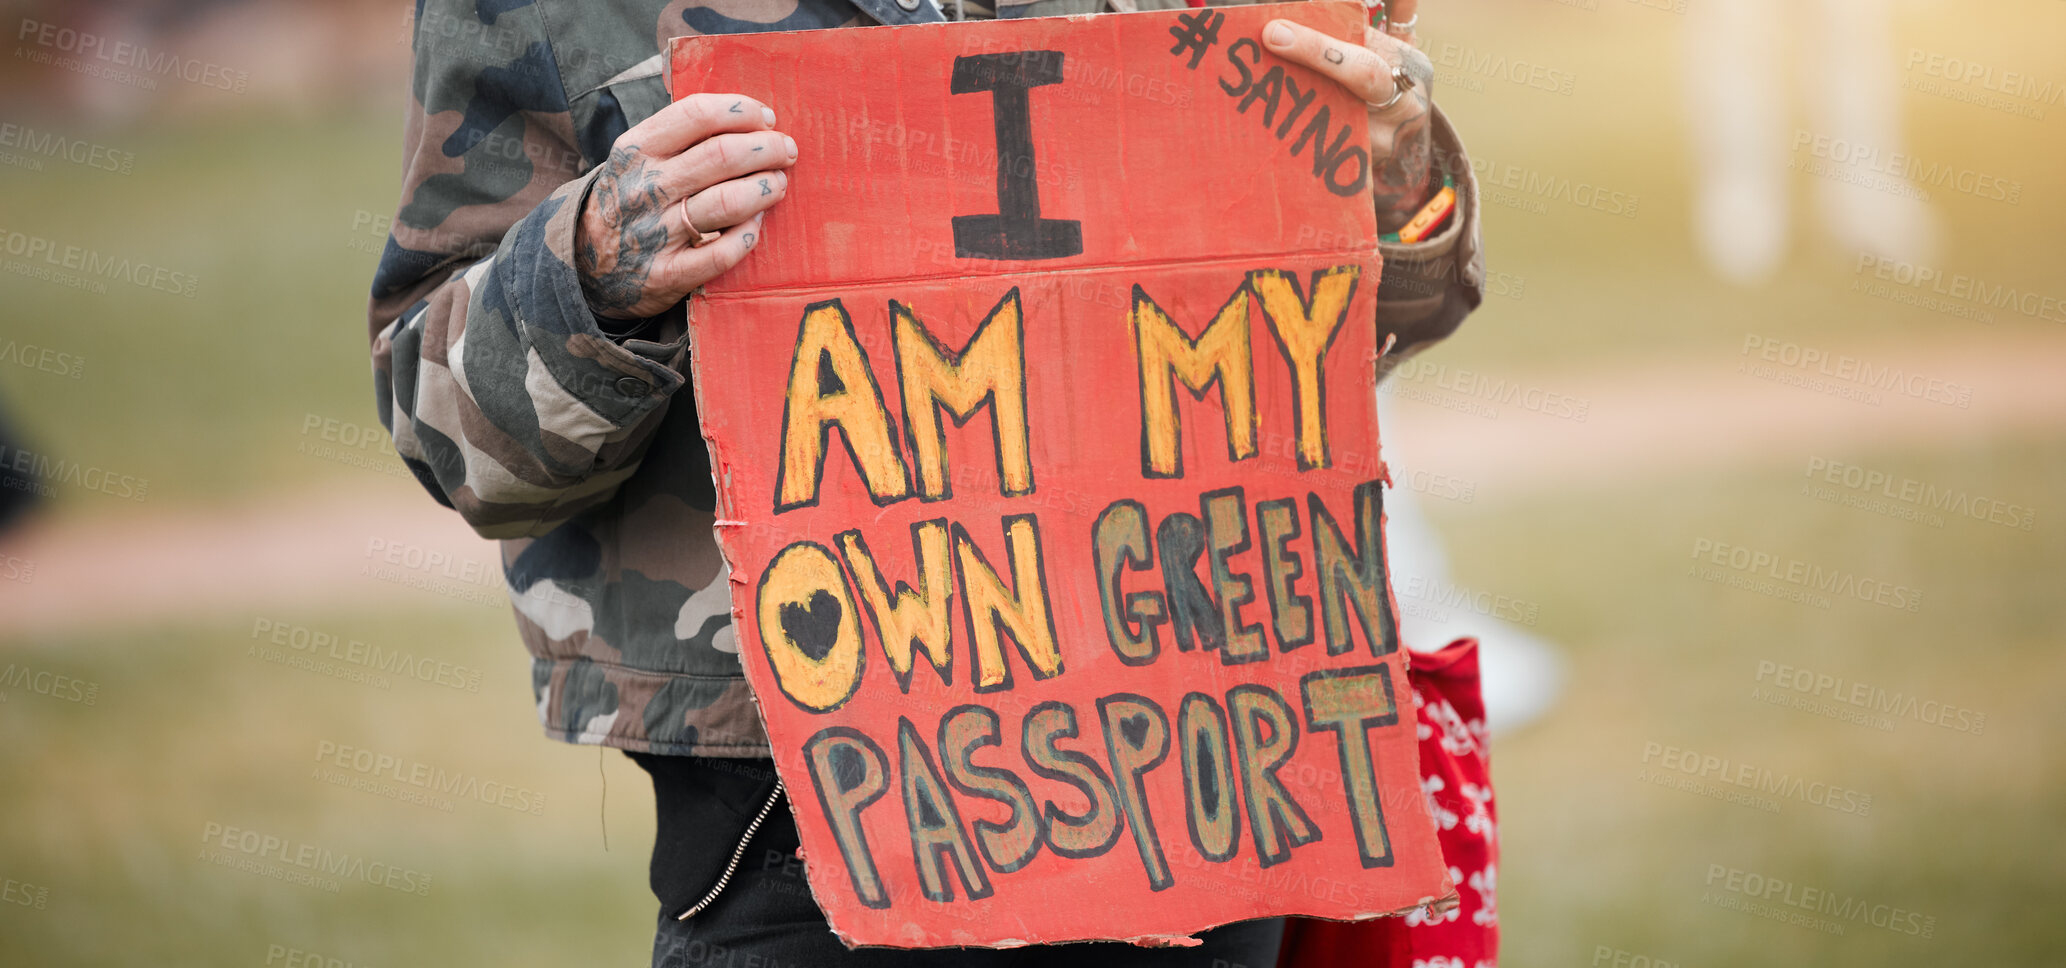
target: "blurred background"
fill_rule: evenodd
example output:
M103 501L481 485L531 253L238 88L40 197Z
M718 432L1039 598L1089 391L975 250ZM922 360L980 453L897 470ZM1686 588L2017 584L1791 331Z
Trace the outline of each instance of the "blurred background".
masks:
M1449 567L1398 581L1411 621L1545 643L1495 685L1523 696L1494 739L1506 965L2044 965L2064 962L2066 729L2066 214L2066 7L2053 0L2001 0L1972 8L1911 0L1424 0L1419 28L1445 105L1479 166L1491 276L1485 305L1454 338L1396 373L1386 388L1386 456ZM7 3L0 107L0 504L28 505L0 547L0 965L643 965L654 908L644 880L653 811L644 775L619 754L543 741L493 551L406 477L374 415L362 307L396 199L412 12L399 2ZM361 789L338 759L463 773L484 796L398 798ZM264 861L307 850L356 859L379 876L292 880ZM160 72L95 55L125 41L187 65Z

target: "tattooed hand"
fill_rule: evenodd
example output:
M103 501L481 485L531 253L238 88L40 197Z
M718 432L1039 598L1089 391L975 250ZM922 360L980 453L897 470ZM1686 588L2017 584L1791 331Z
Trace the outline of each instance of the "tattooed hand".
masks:
M1440 182L1434 171L1431 132L1433 70L1431 61L1411 43L1411 29L1399 30L1408 40L1366 26L1362 46L1346 44L1311 28L1284 20L1273 20L1263 28L1263 42L1270 51L1333 79L1371 104L1369 123L1372 182L1379 232L1391 232L1406 224L1438 189ZM1378 109L1398 93L1390 70L1400 64L1414 84L1388 108ZM1393 14L1410 19L1417 3L1395 0Z
M789 176L783 171L797 159L795 140L775 130L775 113L757 101L740 95L701 93L670 104L618 137L587 197L577 228L575 261L585 297L596 316L634 318L654 315L681 301L692 290L736 265L759 242L765 212L785 196ZM706 233L722 233L709 244L692 248L690 243Z

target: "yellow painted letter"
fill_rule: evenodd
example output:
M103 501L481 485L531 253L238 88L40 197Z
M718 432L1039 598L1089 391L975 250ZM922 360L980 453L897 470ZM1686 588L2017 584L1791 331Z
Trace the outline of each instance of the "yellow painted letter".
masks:
M948 528L944 519L913 524L912 537L918 585L916 589L899 580L893 588L880 570L859 530L849 530L837 536L840 549L867 605L884 652L901 687L908 692L914 661L914 649L922 651L946 684L952 682L950 614L953 581Z
M973 643L972 680L977 693L1011 688L1010 672L999 637L1009 635L1027 662L1035 679L1047 679L1063 671L1047 596L1037 526L1031 514L1004 518L1004 532L1013 588L1007 588L960 525L954 525L957 571L962 592L964 613L970 626Z
M1001 492L1009 497L1031 493L1033 485L1028 446L1022 316L1018 288L1013 288L997 304L958 354L939 342L907 307L892 300L890 304L907 439L918 474L918 490L923 500L936 501L951 496L945 438L937 410L944 407L960 425L984 405L990 405Z
M763 571L756 595L756 613L759 636L782 692L801 707L812 712L826 712L839 707L853 694L860 682L864 658L859 620L844 576L828 549L813 542L801 541L783 548Z
M830 432L838 428L875 504L889 504L908 496L908 475L879 389L846 310L836 299L807 306L799 331L786 391L775 511L779 512L816 504Z
M1133 306L1129 319L1136 345L1142 409L1142 463L1144 477L1161 478L1183 477L1180 415L1177 410L1174 381L1181 381L1196 399L1203 400L1207 390L1218 383L1228 439L1229 460L1239 461L1256 455L1257 418L1254 401L1248 301L1249 292L1244 284L1194 341L1137 285L1133 290Z
M1312 281L1313 298L1309 304L1302 296L1297 278L1281 270L1259 270L1249 273L1249 283L1269 321L1279 349L1295 376L1296 422L1299 467L1302 471L1329 466L1325 411L1324 359L1345 318L1362 267L1346 264L1315 272Z

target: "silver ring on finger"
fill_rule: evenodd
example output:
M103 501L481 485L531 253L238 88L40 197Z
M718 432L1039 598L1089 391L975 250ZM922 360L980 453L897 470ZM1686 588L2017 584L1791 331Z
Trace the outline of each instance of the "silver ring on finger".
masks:
M1417 24L1420 13L1416 12L1415 16L1405 21L1386 21L1385 28L1386 32L1403 33L1410 33Z
M684 195L680 200L680 213L682 221L690 236L688 242L689 248L698 248L715 241L721 237L721 232L706 232L700 229L695 225L690 217L687 205L688 196Z
M1403 66L1393 66L1390 70L1390 76L1395 86L1395 93L1391 98L1383 103L1374 106L1374 110L1383 110L1392 107L1412 89L1415 85L1413 78L1406 72Z

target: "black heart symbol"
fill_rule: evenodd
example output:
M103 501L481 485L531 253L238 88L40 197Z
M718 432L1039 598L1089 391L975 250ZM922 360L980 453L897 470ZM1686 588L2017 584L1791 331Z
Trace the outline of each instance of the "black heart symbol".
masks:
M1137 713L1120 719L1119 724L1122 735L1132 749L1139 750L1144 749L1150 724L1149 718L1146 713Z
M812 593L807 606L792 602L782 604L779 611L781 627L792 643L812 661L822 661L837 642L843 609L838 599L826 591L821 589Z

